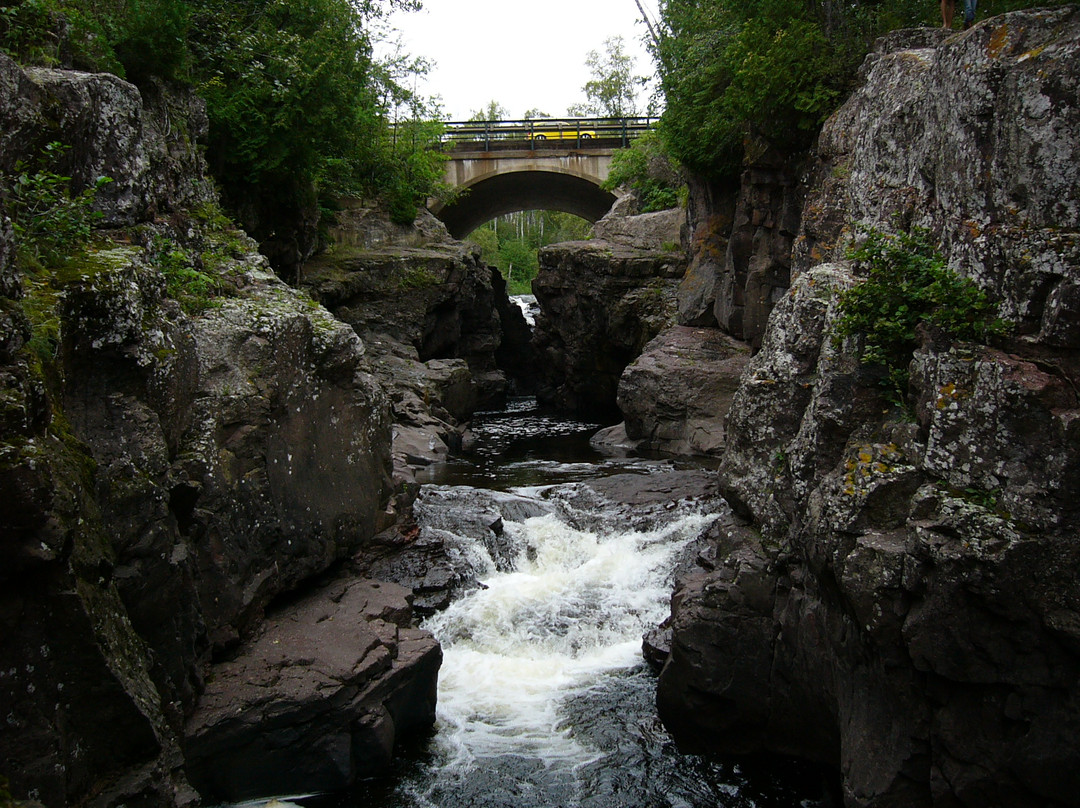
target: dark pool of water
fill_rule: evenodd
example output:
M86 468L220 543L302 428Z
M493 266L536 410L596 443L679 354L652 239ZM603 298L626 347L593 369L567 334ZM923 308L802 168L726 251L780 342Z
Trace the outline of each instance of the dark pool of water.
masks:
M570 418L539 406L534 398L516 398L509 401L505 410L478 413L471 426L472 446L469 450L457 453L448 460L423 469L417 475L417 482L444 485L464 485L503 491L522 487L573 482L620 473L646 473L660 462L674 468L690 468L715 467L716 462L710 459L665 458L659 455L642 452L627 454L599 450L590 445L590 438L606 425Z

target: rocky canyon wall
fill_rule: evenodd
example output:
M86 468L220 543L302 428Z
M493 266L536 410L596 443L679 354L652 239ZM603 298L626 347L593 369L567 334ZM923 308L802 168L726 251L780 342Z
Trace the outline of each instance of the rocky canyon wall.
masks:
M846 806L1062 806L1074 804L1080 785L1080 688L1080 510L1080 365L1080 9L1065 8L1009 13L951 37L932 30L894 33L866 59L859 86L820 134L791 261L795 280L777 303L732 403L720 484L745 521L717 533L716 559L682 580L672 600L672 652L660 678L661 715L686 746L730 752L772 751L815 759L840 769ZM858 363L858 340L834 340L838 291L860 281L845 249L862 225L888 230L925 227L955 271L974 280L997 300L1015 332L994 346L953 342L927 330L911 359L907 415L884 402L874 367Z
M618 208L596 224L597 239L553 245L540 251L540 271L532 286L542 309L533 340L538 369L537 398L562 410L602 420L617 418L616 399L620 377L627 365L641 353L647 343L667 327L675 324L677 313L676 289L687 265L682 242L683 211L677 210L627 216Z
M194 98L149 98L114 76L22 68L0 55L0 161L8 178L22 164L70 177L75 194L103 175L111 178L94 201L102 226L85 249L57 265L15 260L20 243L7 217L0 217L0 373L4 382L0 411L0 715L0 765L14 796L50 805L187 805L197 798L188 780L218 799L249 796L263 785L220 772L257 738L273 737L307 787L338 787L387 763L397 733L431 723L439 650L431 636L408 628L410 605L403 590L313 589L305 598L280 601L350 557L389 520L391 403L367 365L365 347L353 329L277 279L251 242L219 213L196 143L206 119ZM259 640L281 623L317 622L308 639L335 654L323 666L303 656L259 653ZM248 719L241 729L214 713L223 693ZM46 143L68 146L58 163L36 164ZM326 729L289 747L289 724ZM237 670L262 686L240 689L228 676ZM351 608L323 626L323 619L348 601ZM3 213L14 210L15 196L5 195ZM333 709L335 723L311 720Z

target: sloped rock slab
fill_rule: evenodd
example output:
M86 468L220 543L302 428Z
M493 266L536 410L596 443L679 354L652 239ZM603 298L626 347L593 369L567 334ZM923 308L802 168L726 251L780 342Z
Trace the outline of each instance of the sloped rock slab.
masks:
M187 725L185 750L190 778L204 797L231 800L285 793L340 790L386 766L398 736L432 725L435 714L437 673L441 662L441 650L431 634L410 627L412 612L406 590L396 585L365 580L336 583L289 606L267 621L263 632L234 659L214 666L201 704Z

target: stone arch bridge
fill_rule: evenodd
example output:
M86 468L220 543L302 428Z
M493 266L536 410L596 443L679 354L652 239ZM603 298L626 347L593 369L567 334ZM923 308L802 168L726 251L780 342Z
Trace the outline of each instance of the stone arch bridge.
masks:
M616 197L600 186L607 179L614 151L649 129L655 119L647 118L541 120L448 123L442 146L449 154L444 181L464 192L448 204L433 202L429 207L455 238L462 238L485 222L497 216L524 210L544 209L564 211L595 222L609 210Z

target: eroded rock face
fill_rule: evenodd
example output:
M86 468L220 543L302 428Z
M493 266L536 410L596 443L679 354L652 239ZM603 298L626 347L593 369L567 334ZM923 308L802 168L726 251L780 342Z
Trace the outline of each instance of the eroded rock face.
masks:
M790 283L792 243L798 232L804 191L801 158L780 154L774 146L762 147L735 186L691 179L690 208L692 231L690 243L691 263L678 291L680 325L718 327L730 335L759 348L769 314Z
M133 87L112 77L44 71L23 73L0 56L0 90L15 93L1 103L5 139L4 166L36 156L39 134L73 145L59 169L78 177L112 173L117 193L98 197L108 223L129 226L108 249L99 245L64 268L49 299L14 266L10 227L0 225L0 370L4 391L0 404L0 659L0 712L7 717L0 753L15 796L60 806L93 798L96 804L182 805L198 799L185 777L180 739L185 716L195 705L211 655L228 653L255 630L269 601L346 558L383 526L390 489L390 403L365 368L363 346L353 330L279 281L245 236L185 215L182 206L208 200L194 141L175 115L171 131ZM186 310L166 293L165 261L170 250L200 257L201 270L216 276L220 293ZM169 222L149 218L169 210Z
M989 20L935 48L941 36L900 31L884 39L862 68L866 83L830 121L819 139L820 166L813 178L801 234L793 251L796 272L828 258L841 258L857 224L891 227L916 225L928 228L949 261L1002 301L1002 314L1017 323L1021 334L1059 349L1075 344L1078 314L1075 269L1080 251L1076 236L1080 214L1077 130L1080 126L1075 8L1018 12Z
M846 806L1071 805L1080 786L1080 753L1069 737L1080 724L1079 546L1080 416L1071 294L1080 276L1076 120L1080 63L1080 11L1065 9L1007 14L943 41L935 32L892 36L864 66L865 83L827 124L819 146L826 161L807 201L796 261L802 272L776 308L732 405L720 483L747 525L729 527L716 541L717 566L684 577L673 599L671 656L660 679L659 701L664 719L689 746L734 752L768 750L820 760L840 768ZM859 220L887 228L895 213L940 237L952 266L994 292L1020 333L998 347L952 343L927 333L910 366L913 419L893 418L878 394L876 370L857 362L854 342L834 342L835 291L857 282L848 264L815 262L842 255L843 236Z
M21 68L7 56L0 53L0 172L9 173L20 159L33 166L48 143L61 142L70 149L47 169L71 178L74 193L92 186L100 176L114 179L97 193L94 208L103 214L102 225L113 226L131 224L211 199L212 186L204 181L205 163L195 143L205 135L208 124L203 104L193 95L151 91L146 97L135 86L113 75L41 68Z
M397 485L413 484L416 468L437 461L459 445L463 426L477 408L497 406L506 397L512 376L522 380L525 387L532 372L530 333L520 309L507 298L505 283L498 271L482 264L477 249L451 239L442 224L425 211L411 228L391 224L385 214L360 206L345 210L333 234L336 247L307 266L305 286L339 318L351 325L365 339L368 366L391 398L394 421L394 478Z
M539 369L537 398L562 410L592 417L617 417L615 402L621 372L662 329L675 323L675 290L686 265L683 250L637 249L601 240L553 245L540 251L540 272L532 285L542 311L533 337Z

